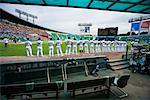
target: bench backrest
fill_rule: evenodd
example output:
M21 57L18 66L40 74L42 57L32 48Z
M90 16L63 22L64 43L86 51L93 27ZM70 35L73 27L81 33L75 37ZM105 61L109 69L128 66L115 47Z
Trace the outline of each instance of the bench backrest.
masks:
M117 84L117 86L121 88L124 88L127 84L128 81L130 77L130 75L123 75L118 79Z
M26 84L16 85L18 84L14 85L9 85L1 86L0 85L1 91L2 89L1 94L4 95L19 94L36 92L52 91L58 91L58 89L63 89L63 84L61 88L57 86L57 83L48 83L44 84Z
M99 79L90 80L75 82L67 83L67 86L68 90L78 89L83 88L91 87L101 85L105 85L106 87L108 78L101 78Z

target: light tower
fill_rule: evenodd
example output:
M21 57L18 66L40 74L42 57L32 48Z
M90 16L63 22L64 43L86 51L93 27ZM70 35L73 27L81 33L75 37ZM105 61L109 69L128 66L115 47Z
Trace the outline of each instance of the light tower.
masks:
M17 12L19 15L20 20L22 17L21 15L25 15L27 18L26 19L28 22L30 16L32 19L33 24L35 21L35 19L38 19L38 17L34 15L28 13L20 10L18 9L16 9L15 12Z

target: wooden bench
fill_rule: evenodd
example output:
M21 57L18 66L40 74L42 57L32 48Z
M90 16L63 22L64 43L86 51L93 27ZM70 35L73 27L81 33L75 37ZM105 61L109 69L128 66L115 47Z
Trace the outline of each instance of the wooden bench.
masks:
M44 94L46 98L48 92L49 93L55 93L56 95L54 97L58 98L59 90L62 90L64 85L63 84L62 82L61 85L58 83L44 83L36 84L32 83L29 83L25 84L20 84L6 85L2 85L0 86L1 94L2 95L6 96L8 99L15 96L20 96L21 99L23 95L24 95L28 96L32 98L33 95L36 94L43 94L44 97Z
M101 78L97 79L89 80L84 81L74 82L67 83L67 90L71 92L72 93L72 97L73 96L84 94L97 92L104 91L106 92L107 96L109 96L110 88L111 84L110 82L110 78Z

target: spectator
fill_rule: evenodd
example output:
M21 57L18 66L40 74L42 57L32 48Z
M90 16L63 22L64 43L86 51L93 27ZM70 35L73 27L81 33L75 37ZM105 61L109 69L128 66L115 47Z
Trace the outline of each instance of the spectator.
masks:
M2 22L0 24L0 37L4 37L5 36L13 39L13 37L19 38L23 39L28 37L33 40L37 40L39 37L39 35L42 39L42 35L40 34L48 34L45 30L37 29L38 28L29 27L24 25L13 23L7 20L2 20ZM44 39L46 39L49 37L45 38L44 36Z

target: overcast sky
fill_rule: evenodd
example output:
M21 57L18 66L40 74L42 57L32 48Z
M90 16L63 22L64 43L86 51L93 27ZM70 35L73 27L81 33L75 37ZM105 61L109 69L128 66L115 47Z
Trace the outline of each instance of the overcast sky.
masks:
M37 24L44 27L55 30L70 33L79 33L79 28L78 23L92 23L91 32L92 34L97 35L97 32L98 28L114 27L118 27L119 29L119 34L123 34L127 33L130 29L130 25L131 26L128 22L129 19L131 18L135 18L140 16L144 14L142 14L128 13L111 11L93 10L89 9L71 8L60 7L56 7L38 6L21 5L9 4L4 4L0 3L0 7L5 10L17 16L19 15L15 12L15 9L19 9L21 10L37 16L39 18L34 22ZM25 19L26 19L25 15L24 18Z

